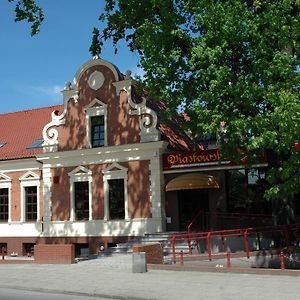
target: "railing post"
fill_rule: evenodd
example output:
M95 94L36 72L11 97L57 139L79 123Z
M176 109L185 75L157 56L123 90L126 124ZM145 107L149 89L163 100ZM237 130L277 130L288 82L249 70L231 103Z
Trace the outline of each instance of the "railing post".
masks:
M247 258L250 258L249 249L248 233L248 229L247 228L244 232L244 236L245 248Z
M193 223L191 222L188 226L188 243L189 253L191 256L192 252L192 248L190 238L190 229Z
M180 264L183 265L184 264L183 259L183 250L181 250L180 253Z
M211 239L210 241L211 236L211 232L208 232L207 237L207 245L208 257L211 262L212 257L211 248Z
M257 240L258 246L258 250L261 250L261 243L260 238L260 234L261 233L257 232Z
M175 246L175 241L176 237L174 236L172 236L171 242L172 246L172 250L173 262L175 265L176 261Z
M227 268L231 268L230 254L230 252L227 252Z
M224 253L225 251L225 242L223 234L221 236L222 250Z
M280 253L280 260L281 270L284 270L285 269L284 256L283 250L281 250Z

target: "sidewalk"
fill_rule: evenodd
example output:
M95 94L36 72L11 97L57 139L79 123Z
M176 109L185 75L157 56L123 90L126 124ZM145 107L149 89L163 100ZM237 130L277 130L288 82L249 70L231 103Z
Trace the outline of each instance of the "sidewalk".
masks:
M184 268L194 267L196 271L197 264L190 263L183 266L179 264L162 266L166 268L173 266L173 270L154 269L150 265L147 273L132 273L131 266L132 256L128 254L123 255L119 254L111 257L105 257L93 260L84 261L71 265L40 265L36 264L0 265L0 287L70 294L77 295L91 295L111 299L161 299L165 300L176 299L196 299L209 297L210 300L231 299L252 299L276 300L289 299L298 299L300 291L299 277L293 276L277 276L258 274L244 274L205 272L195 272L185 271ZM174 270L181 268L181 272Z

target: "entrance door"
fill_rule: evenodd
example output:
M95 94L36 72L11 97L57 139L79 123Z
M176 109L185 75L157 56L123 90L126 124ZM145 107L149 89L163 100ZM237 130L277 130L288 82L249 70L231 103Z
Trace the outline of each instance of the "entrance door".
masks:
M209 198L208 189L192 189L190 190L182 190L178 191L179 218L179 229L183 231L187 230L189 224L193 221L193 225L192 230L204 230L206 221L204 212L208 212L209 208Z

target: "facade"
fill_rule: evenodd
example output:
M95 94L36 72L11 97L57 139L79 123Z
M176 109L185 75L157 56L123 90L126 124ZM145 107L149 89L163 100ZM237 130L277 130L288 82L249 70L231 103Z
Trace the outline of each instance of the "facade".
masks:
M113 64L100 59L94 59L83 65L75 75L74 84L68 83L63 91L64 105L1 115L1 141L2 139L0 170L0 197L1 205L0 243L7 248L8 253L26 254L37 243L73 243L79 247L89 247L90 253L96 253L100 247L149 232L164 231L162 199L163 189L161 155L166 146L166 142L160 140L160 132L157 128L157 117L155 112L146 105L146 100L136 101L131 95L133 89L130 74L123 76Z
M23 255L31 252L35 244L75 244L78 254L84 249L89 249L89 253L97 253L101 247L107 247L143 234L166 231L186 231L191 221L198 230L223 228L231 222L224 219L225 214L241 212L250 214L268 212L269 207L262 202L262 185L266 163L262 163L248 170L242 165L220 160L220 155L214 143L200 146L193 144L186 134L179 134L169 126L158 121L157 112L160 108L141 98L135 97L135 88L129 72L124 75L112 64L101 59L92 59L78 69L72 85L69 81L62 93L63 105L49 107L0 115L0 246L6 248L8 254L16 253ZM196 224L196 218L201 221Z

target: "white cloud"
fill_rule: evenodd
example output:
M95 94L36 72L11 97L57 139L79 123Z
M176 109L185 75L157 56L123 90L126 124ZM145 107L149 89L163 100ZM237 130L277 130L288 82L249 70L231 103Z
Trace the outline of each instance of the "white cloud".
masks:
M38 99L42 102L49 105L56 104L61 104L63 101L61 93L60 93L63 89L63 87L58 85L53 85L51 86L36 86L28 87L27 90L28 94L30 94L32 98L37 99Z

